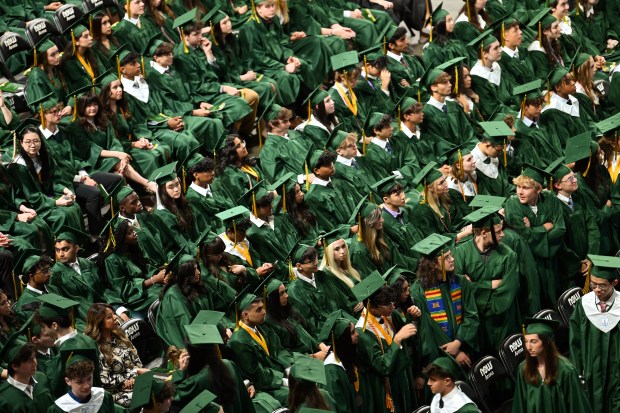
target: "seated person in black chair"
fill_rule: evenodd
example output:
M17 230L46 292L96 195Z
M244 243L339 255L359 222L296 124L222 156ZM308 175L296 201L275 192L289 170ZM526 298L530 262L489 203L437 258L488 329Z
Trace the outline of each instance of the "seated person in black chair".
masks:
M455 384L456 379L459 375L460 368L453 358L446 356L436 359L423 370L424 375L428 377L427 383L434 396L431 403L430 410L431 413L447 412L470 413L481 413L475 403L458 387Z

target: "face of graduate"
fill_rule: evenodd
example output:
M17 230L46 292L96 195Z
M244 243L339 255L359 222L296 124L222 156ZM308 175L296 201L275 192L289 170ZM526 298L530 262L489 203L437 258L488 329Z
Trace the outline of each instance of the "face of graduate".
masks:
M531 357L535 358L544 355L544 347L543 343L538 334L526 334L524 338L525 338L525 343L526 349Z
M33 132L27 132L22 138L21 142L20 142L23 149L30 158L33 158L37 156L41 147L41 140L38 134Z
M555 8L552 8L552 15L553 13L556 17L560 17L562 18L568 16L569 11L570 7L568 0L558 0L557 4Z
M92 387L93 381L93 375L92 373L86 377L70 379L65 377L65 381L67 385L71 388L71 392L79 399L85 399L90 395Z
M84 112L84 116L88 118L93 118L97 115L99 108L98 109L98 104L96 102L92 102L85 107Z
M295 194L295 202L298 204L302 203L304 199L305 195L303 191L302 192L301 187L299 184L295 184L294 186Z
M48 349L53 348L56 341L58 337L57 331L49 327L44 324L41 324L41 331L38 337L33 336L33 341L37 346L38 348L43 349Z
M166 413L170 411L172 401L172 397L169 397L167 398L158 404L158 408L160 413Z
M569 72L555 87L557 93L561 95L568 95L576 93L576 83L574 79Z
M282 284L281 284L278 289L279 295L280 307L285 307L288 303L288 295L286 287Z
M318 257L316 257L304 263L297 263L296 266L297 270L304 275L308 277L313 276L311 275L318 271Z
M359 335L353 324L352 325L351 323L350 328L351 341L353 345L357 345L359 340Z
M485 61L490 62L496 62L500 60L501 60L501 46L499 42L500 41L496 41L491 44L488 51L484 53Z
M591 274L590 279L590 289L594 292L598 299L602 301L606 301L610 298L614 291L614 287L618 284L618 279L611 282L607 279L601 278Z
M111 331L117 327L116 320L114 312L110 309L106 307L104 318L102 324L102 330L107 331Z
M320 179L327 180L335 173L334 165L332 162L330 165L322 166L319 168L315 168L313 172L316 176L320 178Z
M132 224L129 224L129 227L125 238L125 242L130 245L133 245L137 243L138 239L138 237Z
M380 130L376 129L374 129L375 135L378 139L384 140L388 140L393 134L394 129L393 128L391 124L390 124Z
M395 308L395 303L393 302L389 302L377 306L376 309L376 316L387 317L391 316L392 313Z
M89 31L85 30L76 41L76 43L77 47L88 48L92 47L92 38Z
M220 21L220 28L222 32L223 35L230 34L232 31L232 24L230 19L227 15L227 17Z
M172 66L174 58L173 59L173 54L174 53L171 52L162 54L159 55L154 57L155 62L159 64L161 66L165 68ZM187 36L188 40L191 37Z
M566 175L560 180L554 183L554 186L560 191L566 193L571 194L577 191L578 187L578 181L573 172Z
M594 60L592 56L590 56L590 57L588 60L585 64L586 65L588 65L590 73L590 77L592 77L595 75L596 71L596 66Z
M538 119L541 113L542 109L542 100L538 99L536 99L529 104L525 106L524 116L532 120L534 120Z
M406 35L402 37L389 44L390 51L397 54L402 53L404 53L408 51L409 44Z
M275 135L283 136L284 134L288 132L290 125L290 119L286 119L274 120L270 122L271 128L271 133Z
M462 159L463 165L463 171L466 173L471 173L475 171L476 169L476 161L473 156L472 154L467 154L469 155L465 155Z
M447 15L445 19L446 32L448 33L452 33L454 30L455 22L452 16L451 15Z
M54 107L49 110L45 111L45 119L47 124L46 126L48 130L52 125L57 126L60 122L62 117L61 116L62 105L61 104Z
M186 34L186 38L189 45L193 47L199 46L202 42L203 37L201 31L197 30L199 31L194 31L187 33Z
M181 188L178 176L177 178L174 179L170 181L165 184L165 188L167 195L173 199L179 199L181 195Z
M195 172L193 175L195 183L199 186L206 187L206 186L211 184L213 181L216 175L215 170L206 170L208 171Z
M338 155L344 158L349 159L354 158L357 154L357 147L353 139L345 139L345 140L336 151Z
M51 48L46 51L47 64L51 66L58 66L60 63L60 54L57 46L52 46Z
M329 96L325 98L323 102L325 107L325 111L327 115L331 115L332 114L335 112L335 104L331 96Z
M139 76L141 73L141 68L140 63L136 60L131 62L130 62L121 67L121 71L124 76L125 77L129 79L134 79L135 76Z
M139 17L143 15L145 11L145 4L143 0L131 0L129 6L129 12L131 16L131 17L135 18Z
M191 281L192 284L196 284L200 282L201 278L201 273L198 264L195 264L194 267L194 276Z
M440 196L448 194L448 186L446 178L448 177L444 176L443 176L437 180L433 182L433 184L431 188L429 188L436 196Z
M154 8L156 8L160 6L162 0L150 0L150 5Z
M346 243L343 239L339 239L332 244L333 256L336 265L341 266L345 261L346 256L347 252Z
M549 41L552 40L556 40L560 38L561 34L559 26L560 22L556 21L551 24L550 28L543 30L543 32Z
M476 11L481 12L479 11L483 10L486 5L487 1L488 0L476 0L475 3L475 7Z
M257 302L253 303L249 309L243 312L244 322L245 323L251 326L261 325L265 322L266 311L262 302Z
M242 139L238 137L234 138L234 143L236 150L237 157L241 160L245 159L247 157L248 153L245 141Z
M445 97L450 95L452 90L452 84L450 80L449 79L444 82L436 82L435 84L431 85L431 92L434 94Z
M523 39L522 35L523 33L521 29L518 25L513 25L509 30L505 31L504 36L504 40L507 47L517 47L521 45Z
M111 22L109 16L105 15L104 16L101 20L101 32L102 34L107 36L111 35Z
M407 122L413 123L415 125L419 125L423 123L424 119L424 114L422 110L418 111L420 112L415 112L404 116L404 120Z
M451 251L448 251L443 254L444 263L444 267L446 272L450 272L454 271L454 258ZM435 258L435 267L438 277L438 279L442 279L443 276L442 271L441 256Z
M75 262L79 248L78 246L70 242L63 240L55 243L55 252L57 260L64 264L71 263Z
M521 204L528 205L535 205L538 198L540 192L540 188L538 191L535 186L531 185L517 185L516 192L517 192L517 196Z
M36 373L37 366L36 353L33 351L32 355L28 360L24 361L18 365L13 363L13 368L15 372L15 376L22 377L22 378L31 377Z
M430 376L427 381L427 384L433 394L440 394L444 395L449 391L451 379L447 378L434 377Z
M391 193L387 196L383 196L383 202L389 206L395 209L405 206L405 202L406 198L404 190L400 189L400 190Z
M133 216L134 214L141 213L144 209L142 204L137 194L134 192L127 196L123 201L120 206L121 213L124 215Z
M410 286L408 281L405 281L402 286L402 289L399 296L399 299L401 303L405 302L410 295Z
M257 13L262 19L269 20L273 19L275 15L275 2L269 0L265 2L256 6L256 11Z
M490 142L483 142L481 148L480 148L483 153L489 157L493 158L497 158L503 151L504 146L503 145L496 145Z
M37 269L34 274L31 275L31 282L32 282L37 286L43 286L48 284L51 276L51 267L46 265L44 268Z
M122 99L123 93L123 88L120 80L114 80L110 85L110 98L117 101L121 99Z
M1 294L0 297L0 317L5 317L9 315L10 314L11 304L6 294Z
M257 216L262 219L266 221L273 215L273 207L271 203L261 207L257 207Z

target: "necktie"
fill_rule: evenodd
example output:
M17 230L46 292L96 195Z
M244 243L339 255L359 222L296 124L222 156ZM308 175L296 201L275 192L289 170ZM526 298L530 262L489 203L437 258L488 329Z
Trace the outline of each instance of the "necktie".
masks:
M442 107L442 109L441 109L443 113L447 113L447 107L445 103Z
M606 303L601 301L602 302L599 302L600 309L601 313L607 312L606 311L606 307L607 307Z
M355 159L352 159L351 162L351 167L358 169L357 168L357 163Z
M401 63L404 67L408 69L409 67L404 57L401 58Z
M439 408L441 408L441 410L444 406L444 402L442 398L440 398L439 404Z
M572 199L573 198L569 198L568 203L567 203L570 209L573 210L574 208L574 203Z
M333 185L331 181L327 183L326 186L328 188L333 188Z
M163 73L164 75L171 76L171 73L169 69L166 69Z
M514 55L514 58L518 60L519 60L520 56L519 58L519 54L517 50Z
M536 122L532 122L532 125L531 123L530 128L537 128L537 124Z
M570 99L568 99L566 103L568 105L572 105L572 103Z
M134 88L139 89L140 86L139 86L138 82L134 82L133 87Z
M387 142L385 148L385 149L391 156L392 152L392 147L390 143L391 142Z
M483 159L483 163L489 165L487 164L491 164L491 159L492 158L488 157L484 160Z

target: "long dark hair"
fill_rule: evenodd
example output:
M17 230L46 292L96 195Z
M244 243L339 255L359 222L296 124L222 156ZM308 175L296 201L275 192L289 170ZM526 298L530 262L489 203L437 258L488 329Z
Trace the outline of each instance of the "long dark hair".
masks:
M235 166L242 162L246 164L250 166L254 166L257 164L257 160L253 158L246 157L243 161L238 158L237 153L237 145L233 142L237 138L242 139L241 137L235 134L231 134L226 137L224 144L224 147L220 150L219 154L220 164L216 169L217 174L221 174L227 166Z
M486 28L489 28L491 21L488 14L484 8L479 13L475 7L476 0L465 0L465 5L461 8L460 13L468 14L468 7L469 9L469 22L477 28L481 32L485 30L479 25L478 16L482 17L483 20L487 23Z
M350 328L353 324L349 322L349 327L343 334L338 337L334 336L335 351L335 355L342 363L350 383L354 383L357 379L355 372L355 369L359 368L360 364L357 352L357 346L352 341ZM330 351L330 352L334 351L333 346Z
M537 334L542 343L544 348L544 360L546 377L545 378L545 385L550 385L554 384L558 374L558 360L560 356L558 351L551 337L545 335ZM523 373L525 380L532 385L539 385L538 363L537 358L531 356L526 350L525 355L525 363Z
M437 278L437 274L436 263L435 259L431 259L426 257L421 257L418 263L417 274L417 279L424 290L428 289L438 284ZM450 283L454 280L455 276L453 272L446 272L446 282Z
M228 280L220 274L220 270L219 265L226 267L235 264L225 252L226 247L224 242L220 237L216 237L212 242L202 244L200 252L202 263L213 276L223 282L228 283ZM240 275L238 276L236 285L230 286L236 289L242 285L243 285L245 277ZM214 264L209 261L209 257L219 255L221 254L221 258L217 264Z
M541 39L542 41L541 46L545 51L547 57L548 63L552 66L554 66L561 62L560 59L562 55L562 45L558 39L554 39L550 41L546 38L548 37L543 34Z
M28 126L22 130L19 136L20 146L19 144L18 153L25 162L28 170L32 176L38 178L41 188L47 188L50 182L51 177L50 158L46 146L45 139L38 128L34 126ZM24 136L29 133L35 133L41 142L41 146L39 150L39 154L38 158L42 168L40 174L37 174L33 161L28 155L21 144L24 140Z
M179 227L184 231L188 231L193 223L194 219L193 213L189 204L183 192L178 199L171 198L166 191L165 184L161 184L158 188L158 194L161 202L164 207L175 215L179 223Z
M186 347L190 357L187 372L188 378L197 374L204 368L209 369L209 379L213 386L212 391L218 396L217 403L223 405L234 403L235 397L236 386L230 371L222 360L218 356L219 352L216 348L217 345L207 345L193 346L187 342Z
M312 111L315 118L322 124L327 128L330 133L333 131L331 125L338 125L339 122L336 116L335 112L328 115L325 108L325 104L326 103L322 102Z
M90 48L86 48L84 52L83 58L88 62L92 69L95 78L99 77L102 73L99 73L99 65L96 58L95 54ZM77 59L78 47L75 48L75 52L74 54L72 42L68 42L68 43L63 52L63 56L61 60L61 68L68 61L72 59Z
M9 328L8 332L4 330L0 324L0 342L5 343L8 339L9 333L12 329L16 329L20 327L21 323L18 316L14 312L11 308L10 312L7 316L3 317L3 319ZM4 290L0 289L0 298L4 294L7 298L8 301L9 296ZM53 260L52 263L53 265Z
M585 158L577 161L573 167L573 171L582 175L584 180L592 191L596 194L600 202L604 203L607 199L601 199L599 195L608 193L610 189L608 180L606 179L606 174L602 173L605 169L603 165L599 164L598 157L598 153L593 153L590 155L591 159ZM583 176L586 172L587 170L587 175Z
M175 285L177 285L185 297L190 301L194 301L199 296L209 296L210 292L200 279L197 283L192 282L195 275L195 266L199 265L195 258L180 265L177 271L173 271L170 279L160 294L160 300L165 295L166 291Z
M101 28L103 18L107 16L107 17L112 18L106 13L98 13L92 17L92 30L91 34L95 43L94 45L106 55L110 52L100 43L103 35ZM121 46L119 41L112 33L109 35L105 35L111 44L117 47Z
M306 407L321 410L329 410L329 406L327 404L316 383L304 381L297 381L289 374L289 389L288 404L289 410L293 412L298 411L299 407L304 403Z
M146 261L138 245L139 244L130 245L125 242L126 237L132 225L129 220L121 219L117 227L113 232L113 234L115 241L115 247L106 239L101 240L100 250L97 259L97 264L101 281L105 285L111 288L112 286L108 279L105 267L105 262L108 256L115 252L122 255L128 256L131 262L138 266L141 270L143 275L147 273L147 268Z
M49 65L47 58L47 51L42 52L38 52L37 57L37 61L40 68L44 71L47 76L47 78L54 87L62 86L65 90L67 86L62 71L57 69L59 67ZM55 77L61 81L59 86ZM59 50L61 49L54 43Z
M102 87L99 97L100 101L102 102L104 107L103 110L109 121L111 121L112 125L116 128L118 123L116 113L111 110L110 101L111 86L112 82L111 82ZM116 105L118 109L121 113L124 118L128 121L132 118L132 113L131 113L127 99L125 98L125 94L123 94L120 100L116 101ZM122 82L121 85L122 88Z
M147 15L153 18L153 19L159 27L163 27L165 23L165 20L160 13L167 15L172 19L174 19L178 16L171 10L166 1L161 1L158 7L153 6L152 0L146 0L145 3L146 9L145 11Z
M79 97L77 101L77 107L78 125L88 132L95 132L97 129L104 130L108 127L108 118L105 113L102 102L96 94L91 91L87 95ZM85 113L86 107L94 103L97 104L98 108L97 114L95 116L92 123L85 117Z
M315 216L304 201L298 204L295 199L296 198L295 191L295 185L300 185L296 183L293 188L286 192L285 196L286 198L287 213L293 224L301 236L306 236L311 228L316 224L316 218Z
M441 46L445 45L448 41L454 34L447 32L446 25L446 19L444 18L438 22L434 22L433 29L433 42Z
M232 32L224 35L221 29L220 23L218 23L213 25L213 34L219 46L222 50L229 49L236 50L236 36Z
M392 285L392 288L394 292L396 300L395 303L397 309L406 313L407 309L413 305L413 300L410 294L408 295L407 299L403 302L400 301L400 297L403 292L403 287L405 282L410 283L405 277L401 275L396 280Z
M287 330L293 342L298 341L298 335L293 325L287 320L292 319L299 323L304 327L308 327L306 321L294 311L289 302L286 306L281 306L279 289L276 290L267 295L266 310L268 317L276 323Z

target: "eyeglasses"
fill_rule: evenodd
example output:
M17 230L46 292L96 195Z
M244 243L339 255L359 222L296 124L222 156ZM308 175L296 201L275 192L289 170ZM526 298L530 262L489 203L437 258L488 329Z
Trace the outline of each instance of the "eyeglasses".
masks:
M61 113L61 109L52 109L54 110L50 110L45 113L52 115L54 115L55 116L60 114Z
M575 182L577 179L575 175L573 174L565 179L561 180L560 183L565 182Z
M45 267L47 268L43 268L36 271L39 272L42 274L47 274L52 272L52 271L51 267Z
M602 292L608 291L611 286L612 285L608 285L591 283L590 282L589 286L592 291L598 289Z
M23 145L28 146L35 146L40 144L41 142L41 140L40 140L36 139L38 140L34 140L22 141Z

